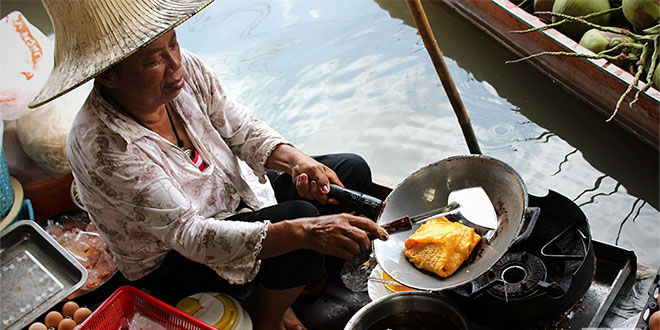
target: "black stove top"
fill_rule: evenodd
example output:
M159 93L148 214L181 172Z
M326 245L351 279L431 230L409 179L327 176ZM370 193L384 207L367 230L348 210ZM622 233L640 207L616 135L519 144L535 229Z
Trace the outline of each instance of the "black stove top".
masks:
M596 271L595 276L587 291L581 299L555 320L544 324L537 324L518 328L531 330L542 329L570 329L597 328L601 323L619 293L630 289L635 279L636 267L636 257L633 252L605 243L597 241L592 241L596 257ZM472 321L473 330L510 329L505 326L495 327L484 326ZM537 308L544 308L543 305Z
M551 190L548 195L543 197L530 196L530 207L540 207L540 215L529 238L515 245L487 272L469 284L441 294L453 301L463 309L476 330L484 329L577 329L591 327L598 327L618 293L630 288L635 278L636 258L633 252L591 239L588 221L579 208L571 200Z
M530 304L532 309L544 309L557 303L550 297L562 295L565 290L571 290L569 283L557 276L558 268L563 273L571 274L583 264L577 257L585 258L582 243L574 245L575 249L563 247L559 249L548 242L558 237L555 241L562 247L565 243L578 239L586 244L587 249L592 258L591 269L586 271L588 279L582 290L570 291L574 296L571 303L563 307L548 320L541 321L532 319L529 325L510 326L504 321L497 325L483 325L485 317L480 312L492 310L493 302L488 304L471 315L467 312L475 310L469 306L459 306L472 323L473 330L508 329L554 329L575 330L585 328L598 328L602 321L608 318L610 309L614 302L620 302L619 293L628 293L635 280L636 266L636 257L633 252L602 242L591 240L587 220L562 235L562 228L557 228L552 232L543 233L545 226L560 220L547 222L548 209L547 203L559 200L578 214L578 218L584 216L573 202L554 192L550 192L549 196L539 197L530 196L530 206L541 205L541 212L530 241L525 240L513 247L501 263L506 266L489 275L493 278L504 278L511 283L516 283L524 277L524 283L503 287L495 285L485 288L495 298L525 305L524 296L541 297L550 296L549 302L544 301L539 305ZM303 322L311 329L343 329L349 318L370 301L367 292L353 292L347 289L338 278L330 277L324 294L310 302L301 301L294 304L294 308ZM568 255L577 258L563 263L564 267L558 267L552 259L560 255ZM459 305L449 291L437 292L441 300L446 300L455 305ZM519 323L522 313L513 311L509 319ZM553 292L552 283L556 283L555 290ZM337 273L343 262L338 264ZM581 236L589 237L588 241ZM574 275L570 280L576 280Z

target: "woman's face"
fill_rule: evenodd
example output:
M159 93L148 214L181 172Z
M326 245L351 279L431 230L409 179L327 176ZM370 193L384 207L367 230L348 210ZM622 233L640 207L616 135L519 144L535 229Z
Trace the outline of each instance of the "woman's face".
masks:
M110 84L101 82L113 91L113 96L124 105L136 106L140 108L149 108L158 107L170 101L176 97L184 86L183 73L181 66L181 55L175 32L171 30L148 45L138 51L115 66L114 71L110 76Z

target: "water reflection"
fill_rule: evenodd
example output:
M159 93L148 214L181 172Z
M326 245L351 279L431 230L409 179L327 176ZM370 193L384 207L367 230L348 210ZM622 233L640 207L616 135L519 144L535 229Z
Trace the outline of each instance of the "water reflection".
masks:
M221 75L232 94L299 147L311 154L348 151L362 154L371 165L376 179L396 184L415 170L440 159L468 152L453 111L403 1L339 0L334 1L290 0L274 1L218 0L177 29L182 46L200 55ZM437 1L425 2L425 8L448 67L470 116L483 153L506 162L522 176L530 193L542 195L550 188L575 201L590 219L593 238L636 250L639 260L659 266L660 233L658 153L642 143L566 92L525 63L503 64L516 57ZM20 9L20 4L2 0L2 9L5 14L8 2ZM29 20L41 28L28 13L24 11Z

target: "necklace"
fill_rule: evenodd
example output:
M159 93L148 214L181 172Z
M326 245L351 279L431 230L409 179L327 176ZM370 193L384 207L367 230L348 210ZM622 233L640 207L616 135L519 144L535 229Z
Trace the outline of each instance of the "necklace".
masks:
M167 115L173 131L177 140L177 145L190 159L194 159L194 153L193 149L187 148L189 149L184 149L184 141L179 137L178 132L173 122L173 120L171 116L169 108L169 104L166 104L166 109Z
M185 144L179 136L170 114L169 108L169 104L165 104L167 115L173 131L177 140L177 146L182 149L184 153L189 159L194 160L195 155L195 151L192 149L185 149L183 148ZM150 130L150 129L134 116L129 112L125 110L122 106L111 97L103 90L102 92L107 99L112 100L115 105L123 112L132 118L136 122L143 127Z
M168 117L170 123L173 131L177 140L177 144L179 148L183 148L184 147L184 143L180 138L178 134L177 130L174 124L169 110L169 106L167 104L166 106L166 110Z

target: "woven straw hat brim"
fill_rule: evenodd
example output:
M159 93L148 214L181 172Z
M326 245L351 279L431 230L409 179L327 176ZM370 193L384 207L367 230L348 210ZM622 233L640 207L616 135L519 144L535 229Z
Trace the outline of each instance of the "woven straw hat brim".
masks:
M107 69L126 58L159 37L185 21L210 4L214 0L43 0L44 5L52 21L55 33L55 51L54 66L48 79L32 102L27 106L30 108L38 107L70 91L95 77Z

